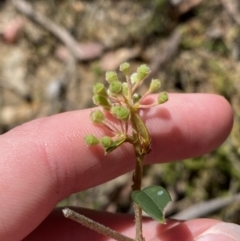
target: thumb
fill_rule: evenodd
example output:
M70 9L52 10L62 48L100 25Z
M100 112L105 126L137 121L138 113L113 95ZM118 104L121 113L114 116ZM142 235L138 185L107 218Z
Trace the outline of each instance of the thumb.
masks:
M198 241L212 241L216 240L221 241L235 241L239 240L240 234L240 226L235 224L229 223L218 223L216 224L205 231L193 240Z

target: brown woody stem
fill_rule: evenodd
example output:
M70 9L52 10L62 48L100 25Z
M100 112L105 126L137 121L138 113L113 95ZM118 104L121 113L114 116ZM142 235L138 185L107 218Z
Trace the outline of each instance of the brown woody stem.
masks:
M63 209L63 211L65 217L75 221L97 232L106 236L114 239L118 241L137 241L134 239L130 238L115 231L99 223L80 214L68 208Z
M137 157L135 169L135 171L133 175L133 182L134 182L132 187L133 191L136 190L141 190L141 186L143 169L143 160L144 156L137 153L136 152ZM135 237L137 241L144 241L145 239L143 238L142 229L142 210L135 202L134 204L135 221L136 225L136 235Z

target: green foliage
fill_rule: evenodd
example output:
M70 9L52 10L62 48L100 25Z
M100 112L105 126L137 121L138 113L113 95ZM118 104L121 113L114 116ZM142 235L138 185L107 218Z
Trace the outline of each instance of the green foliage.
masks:
M147 213L154 219L161 223L165 223L164 214L164 210L167 205L171 200L171 198L169 194L163 187L159 186L150 186L141 190L141 191L137 190L132 192L131 196L135 203L136 203Z
M115 141L110 145L106 147L105 148L105 153L107 154L111 152L121 145L123 143L126 141L126 136L122 136L119 140Z
M121 83L116 72L112 71L107 72L105 76L106 80L109 84L108 89L105 89L104 85L97 83L93 88L93 101L95 104L104 108L104 112L97 110L93 111L90 115L91 122L103 125L111 132L112 136L105 136L101 139L100 143L104 149L106 155L107 154L113 151L127 141L132 144L136 157L135 161L136 165L135 171L133 176L132 197L136 204L134 205L136 222L136 240L140 241L144 241L142 234L142 229L141 208L144 210L155 219L164 224L164 208L171 199L170 196L164 188L156 186L148 187L140 191L141 188L143 164L144 158L150 151L151 141L147 128L139 113L140 109L145 108L150 108L164 103L169 99L166 91L159 94L157 101L150 105L146 105L142 104L142 100L151 93L159 89L161 85L160 80L154 78L151 82L148 91L142 95L136 92L137 89L143 82L149 74L150 70L148 66L144 64L139 67L136 72L130 75L130 66L127 62L120 65L120 71L125 75L126 81ZM85 138L85 142L89 145L94 145L99 143L98 139L93 135L89 135ZM115 117L115 122L111 119ZM119 126L115 124L119 122ZM104 113L108 114L106 117Z
M111 138L112 142L108 139L104 138L101 143L105 150L105 153L109 153L125 142L130 142L135 148L138 144L139 146L138 150L141 155L149 153L150 139L149 134L144 122L138 114L141 108L150 108L164 103L168 100L168 96L166 92L161 92L156 103L149 105L143 105L142 100L150 93L159 89L161 85L160 80L156 79L153 79L150 84L149 89L143 96L136 92L137 88L139 87L149 74L150 70L148 66L144 64L138 67L137 71L130 75L130 63L124 63L120 65L120 71L125 75L126 81L120 81L116 72L114 71L107 71L105 77L110 86L107 88L101 83L96 83L93 88L93 94L94 92L93 103L104 108L105 113L99 110L93 111L90 115L90 119L95 123L102 124L109 130L112 132L112 136L108 136ZM113 124L111 119L104 117L106 111L121 123L118 127L114 122ZM87 140L87 144L97 143L95 139L90 140L88 136ZM128 128L130 124L133 128ZM132 129L132 133L128 130Z

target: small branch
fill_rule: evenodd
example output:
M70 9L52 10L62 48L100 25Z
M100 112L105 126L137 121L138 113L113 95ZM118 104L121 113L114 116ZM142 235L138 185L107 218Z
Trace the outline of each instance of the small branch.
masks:
M136 237L135 237L137 241L145 241L144 237L143 239L142 226L142 210L135 202L134 205L134 211L135 215L136 231Z
M89 228L99 233L108 237L110 237L118 241L137 241L133 239L132 239L113 230L103 225L84 216L68 208L63 209L63 211L65 217L75 221L83 225L84 226Z
M137 157L136 163L135 170L133 178L134 183L132 187L133 190L141 190L141 186L143 167L143 156L138 156L140 155L136 153L136 159ZM136 227L136 240L140 241L144 241L143 235L142 232L142 211L140 207L135 203L134 204L134 208Z
M71 53L77 60L81 60L81 54L78 43L64 28L58 25L46 17L39 13L34 10L31 5L23 0L11 0L11 1L13 5L17 10L43 27L51 33L63 43L64 43Z
M132 98L132 86L131 82L130 77L129 75L126 76L126 80L128 87L128 100L131 100Z

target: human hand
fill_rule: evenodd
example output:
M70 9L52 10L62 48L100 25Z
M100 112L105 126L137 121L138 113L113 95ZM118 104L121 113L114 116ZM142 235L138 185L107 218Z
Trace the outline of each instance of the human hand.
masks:
M105 157L101 148L95 147L88 148L83 141L85 135L91 133L101 137L102 131L99 127L95 127L89 120L90 109L65 113L49 117L38 119L22 125L0 136L0 188L1 192L0 205L1 214L0 241L39 240L56 240L60 241L69 240L94 240L103 241L110 240L64 217L60 209L53 210L56 204L61 200L73 193L101 184L133 169L134 163L133 151L130 145L125 145ZM227 137L232 127L233 117L230 105L221 96L202 94L171 94L169 101L162 106L156 107L145 113L148 117L146 122L152 139L152 152L148 155L146 160L148 164L158 161L164 162L178 160L202 155L211 151L219 146ZM146 240L179 241L189 241L194 240L209 241L222 240L226 241L239 240L240 234L240 229L238 225L224 223L216 220L204 219L193 220L184 222L169 220L167 225L162 225L150 219L144 219L143 232ZM134 222L133 217L128 215L107 213L77 208L79 212L128 236L134 237ZM203 236L207 232L209 236Z

